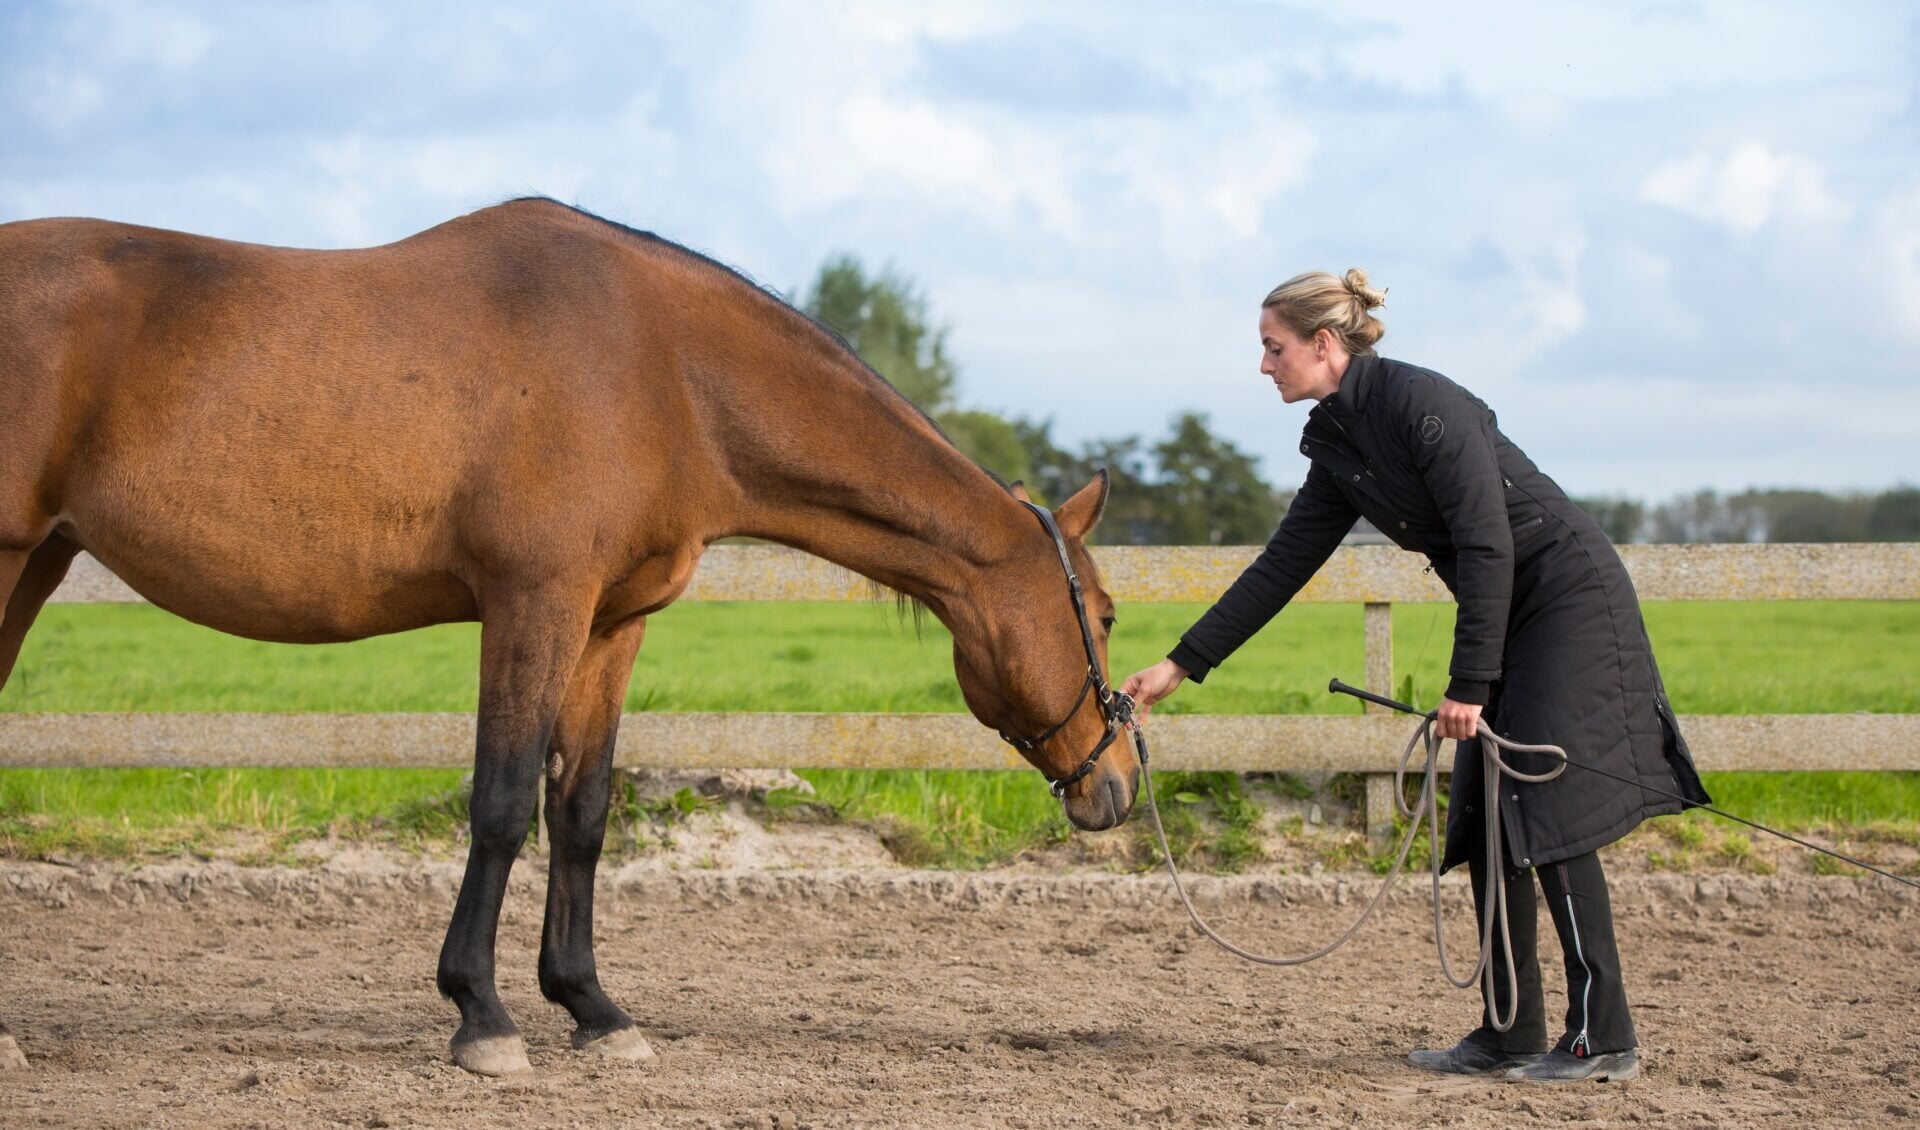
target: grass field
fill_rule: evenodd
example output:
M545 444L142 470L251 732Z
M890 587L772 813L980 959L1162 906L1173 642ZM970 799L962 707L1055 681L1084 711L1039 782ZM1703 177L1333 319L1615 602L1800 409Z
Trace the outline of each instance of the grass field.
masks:
M351 644L307 647L255 643L207 632L148 606L53 606L45 610L0 701L0 711L463 711L476 707L477 626L455 625ZM331 833L433 839L450 835L463 817L459 771L321 770L13 770L0 773L0 852L146 854L191 850L210 834L237 829L259 833L275 844ZM884 604L687 604L654 618L628 697L629 711L815 710L962 711L945 632L931 622L919 636ZM1920 682L1909 674L1920 653L1920 604L1851 602L1653 604L1645 614L1675 705L1682 713L1920 712ZM888 823L922 862L968 866L1069 835L1037 773L806 771L822 798L845 818ZM1329 675L1362 682L1361 609L1354 605L1303 605L1290 609L1201 686L1188 686L1160 709L1204 713L1351 713L1358 704L1323 693ZM1729 808L1803 829L1838 823L1920 826L1920 774L1714 774L1708 784ZM1423 704L1438 697L1451 644L1452 605L1401 605L1395 612L1395 667ZM1112 653L1115 679L1160 657L1203 605L1122 607ZM1170 776L1161 789L1199 798L1231 833L1241 785L1220 775Z

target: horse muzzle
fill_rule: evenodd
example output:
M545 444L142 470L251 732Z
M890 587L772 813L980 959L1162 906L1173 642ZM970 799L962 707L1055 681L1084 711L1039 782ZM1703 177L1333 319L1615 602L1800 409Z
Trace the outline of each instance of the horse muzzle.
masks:
M1066 815L1076 828L1085 831L1101 831L1116 827L1126 820L1138 794L1139 770L1137 766L1128 774L1114 767L1092 774L1060 797Z

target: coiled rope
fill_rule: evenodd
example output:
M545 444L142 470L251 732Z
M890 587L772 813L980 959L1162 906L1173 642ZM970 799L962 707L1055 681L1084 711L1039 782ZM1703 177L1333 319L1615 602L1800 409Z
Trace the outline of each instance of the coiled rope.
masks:
M1436 950L1444 977L1456 988L1467 988L1480 979L1492 960L1492 942L1497 923L1509 987L1517 983L1504 881L1504 845L1498 798L1503 779L1539 784L1559 777L1570 765L1721 816L1919 890L1920 883L1855 858L1741 817L1594 767L1569 761L1563 748L1548 744L1535 745L1511 741L1493 732L1483 717L1478 725L1482 763L1482 801L1487 861L1484 900L1496 909L1483 920L1474 967L1463 977L1454 974L1442 928L1440 889L1442 855L1437 800L1438 756L1442 740L1432 731L1437 715L1333 681L1329 690L1350 694L1421 718L1404 748L1394 774L1395 809L1410 821L1392 865L1362 913L1343 933L1317 951L1293 956L1260 955L1244 949L1223 938L1198 915L1176 867L1157 806L1143 728L1132 720L1132 700L1124 703L1144 781L1153 826L1172 884L1196 929L1225 950L1251 962L1275 966L1303 965L1329 955L1349 941L1373 914L1398 879L1424 819L1429 831L1433 926ZM1492 992L1492 978L1485 978L1482 989L1495 1030L1509 1031L1517 1015L1517 993L1513 993L1503 1018ZM1530 775L1504 762L1501 751L1547 755L1558 762L1547 772ZM1404 782L1416 749L1424 750L1421 792L1413 805L1406 804Z
M1492 940L1497 921L1509 987L1517 983L1502 868L1488 867L1486 896L1496 909L1484 919L1474 966L1463 976L1455 975L1443 936L1440 899L1441 857L1437 794L1438 757L1442 740L1432 730L1437 715L1428 712L1408 740L1394 774L1396 810L1410 821L1393 863L1370 902L1354 922L1330 943L1312 952L1291 956L1257 955L1223 938L1198 914L1180 878L1158 810L1142 731L1136 726L1134 736L1155 831L1173 886L1196 928L1222 948L1248 961L1273 966L1299 966L1329 955L1349 941L1375 912L1399 877L1425 817L1430 837L1434 938L1443 974L1455 988L1466 988L1479 981L1492 959ZM1488 859L1499 862L1503 849L1497 794L1503 777L1534 784L1560 777L1569 763L1562 747L1513 742L1494 733L1483 718L1479 724L1483 762L1483 800ZM1546 773L1530 774L1514 768L1502 759L1498 750L1549 755L1559 762ZM1492 995L1489 981L1483 992L1496 1031L1510 1030L1518 1010L1517 994L1512 994L1503 1018ZM1420 796L1410 807L1405 801L1404 780L1416 749L1424 749Z

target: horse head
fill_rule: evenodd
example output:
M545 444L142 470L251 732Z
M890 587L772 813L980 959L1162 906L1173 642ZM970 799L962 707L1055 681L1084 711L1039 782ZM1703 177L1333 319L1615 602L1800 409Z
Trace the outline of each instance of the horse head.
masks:
M1140 768L1121 723L1120 706L1108 681L1107 640L1114 623L1114 606L1083 543L1102 513L1110 488L1106 471L1050 513L1034 505L1019 482L1010 491L1032 515L1032 535L1020 544L1032 547L992 573L989 591L975 604L984 612L978 631L954 633L955 671L967 705L978 720L996 729L1048 778L1073 825L1084 830L1104 830L1121 824L1130 812L1139 784Z

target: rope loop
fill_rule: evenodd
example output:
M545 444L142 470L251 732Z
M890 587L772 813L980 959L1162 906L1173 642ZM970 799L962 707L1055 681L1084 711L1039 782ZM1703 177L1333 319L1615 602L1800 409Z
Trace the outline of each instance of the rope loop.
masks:
M1551 781L1565 772L1568 764L1566 751L1556 745L1516 743L1496 734L1482 717L1476 734L1482 759L1484 830L1488 861L1485 898L1497 909L1483 921L1475 963L1463 978L1454 974L1445 944L1440 902L1441 840L1437 803L1438 758L1442 740L1433 733L1436 712L1425 713L1403 750L1394 774L1396 811L1410 821L1392 865L1370 902L1355 921L1332 942L1307 954L1284 956L1254 954L1224 939L1199 916L1181 881L1158 811L1143 730L1135 724L1133 734L1156 836L1175 890L1196 928L1219 946L1248 961L1273 966L1300 966L1331 954L1350 940L1373 914L1398 879L1424 818L1429 830L1434 938L1443 974L1455 988L1468 988L1490 968L1495 921L1499 924L1509 987L1517 983L1505 893L1499 793L1503 778L1531 784ZM1546 755L1558 761L1548 772L1526 773L1504 762L1500 751ZM1503 1017L1492 995L1491 977L1486 979L1483 991L1496 1031L1509 1031L1517 1014L1517 994L1509 1001ZM1417 750L1424 750L1419 797L1410 805L1406 802L1404 783Z

